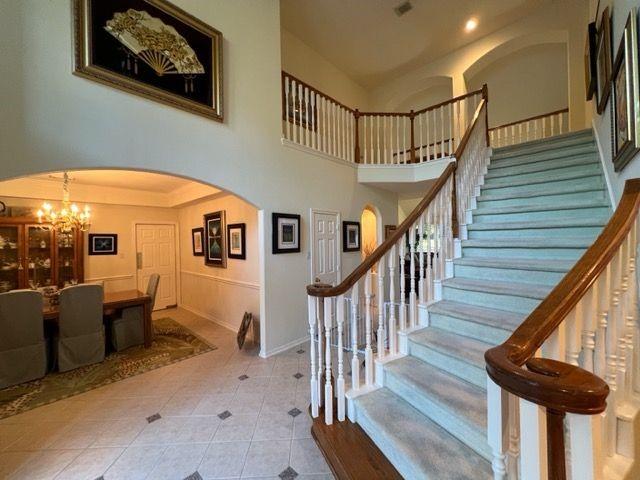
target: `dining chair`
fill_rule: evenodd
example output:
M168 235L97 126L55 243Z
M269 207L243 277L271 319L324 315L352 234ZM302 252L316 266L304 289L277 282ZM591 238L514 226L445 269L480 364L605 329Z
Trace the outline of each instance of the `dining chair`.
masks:
M105 356L105 334L103 322L103 303L104 293L101 285L83 284L63 288L59 295L59 329L58 334L54 341L54 352L59 371L63 372L84 366L103 361Z
M121 351L132 346L144 344L144 311L142 306L137 306L123 309L119 317L112 320L111 325L111 340L113 348L117 351ZM149 279L146 293L151 297L150 310L153 311L160 278L159 274L152 274Z
M44 335L43 314L43 299L41 293L33 290L16 290L0 294L0 359L0 389L44 377L47 370L47 346Z

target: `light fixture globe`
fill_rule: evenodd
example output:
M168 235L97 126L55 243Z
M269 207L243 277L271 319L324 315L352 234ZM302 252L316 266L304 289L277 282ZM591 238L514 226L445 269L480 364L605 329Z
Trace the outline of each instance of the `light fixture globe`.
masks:
M82 211L75 203L70 203L69 186L69 177L67 172L64 172L63 179L63 192L62 207L58 213L49 202L44 202L41 207L37 212L38 219L40 223L50 223L52 228L57 231L63 233L69 233L74 230L85 231L89 230L91 214L89 206L85 206Z

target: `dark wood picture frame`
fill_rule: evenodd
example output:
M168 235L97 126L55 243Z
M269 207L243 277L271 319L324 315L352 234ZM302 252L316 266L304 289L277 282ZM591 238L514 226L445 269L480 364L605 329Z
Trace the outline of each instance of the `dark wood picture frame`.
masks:
M218 121L223 121L223 85L222 64L223 36L219 31L165 0L73 0L74 34L74 74L115 88ZM126 29L124 21L118 23L119 19L135 22L152 32L160 25L165 29L162 36L139 38ZM169 49L157 45L168 40L173 37L174 43L170 44L172 57L164 53Z
M246 223L236 223L227 225L227 254L228 258L233 259L246 260ZM233 230L238 230L240 238L239 241L240 242L239 247L240 253L233 253L234 247L234 242L232 238Z
M205 252L204 251L204 227L192 228L192 246L193 256L204 256ZM196 245L196 237L199 233L200 237L200 251L197 250Z
M95 255L118 255L118 234L88 234L88 255L94 256ZM110 240L112 244L112 248L103 250L101 248L103 247L96 248L96 244L95 242L102 238Z
M609 6L603 11L599 27L597 32L596 55L596 92L597 112L601 115L605 108L611 92L611 73L612 65L611 58L612 54L611 39L611 21L609 13Z
M596 22L592 22L588 25L584 57L585 78L586 100L590 101L595 94L597 81L596 76L596 41L597 33Z
M398 228L397 225L394 225L388 224L384 226L384 238L385 240L389 238L397 229Z
M342 234L343 252L357 252L361 250L361 227L360 222L348 221L342 221ZM355 238L352 238L352 235L355 235Z
M637 144L638 114L636 107L638 100L638 54L636 14L635 7L628 16L616 55L614 65L612 79L612 155L615 171L621 171L640 149Z
M239 349L242 349L253 318L251 312L245 312L238 331L237 336L237 342Z
M301 251L300 232L301 228L301 216L296 214L272 213L272 254L298 253ZM291 226L291 228L281 229L280 226Z
M226 262L227 258L226 251L226 226L225 222L226 212L223 210L206 214L203 216L204 226L204 247L205 255L204 261L207 266L226 268Z

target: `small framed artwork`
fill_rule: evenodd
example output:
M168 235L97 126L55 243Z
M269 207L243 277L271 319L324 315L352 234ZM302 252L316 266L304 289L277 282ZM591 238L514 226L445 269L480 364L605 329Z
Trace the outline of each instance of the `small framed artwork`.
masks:
M292 214L272 213L272 254L296 253L301 251L300 244L300 215Z
M117 255L118 251L117 234L88 234L88 255Z
M397 226L395 225L385 225L384 228L384 236L385 240L389 238L397 229Z
M223 38L219 31L165 0L73 0L75 26L74 30L75 50L74 74L156 101L219 121L223 121L222 104L222 60Z
M227 226L227 234L228 258L244 260L246 259L246 240L245 236L246 228L246 223L238 223L236 224L231 224Z
M610 82L611 76L611 24L608 6L603 12L597 33L596 56L596 92L597 112L601 115L605 108L610 95L611 86Z
M192 247L194 256L204 256L204 244L203 240L204 236L204 230L203 226L198 228L192 228Z
M360 251L360 222L342 221L343 252L353 252Z
M591 22L588 26L584 57L585 80L586 96L586 100L588 101L592 99L596 89L596 42L597 30L595 22Z
M240 350L243 346L252 321L252 314L246 311L243 316L239 330L237 334L237 343Z
M226 268L226 250L225 227L225 211L218 211L204 215L204 230L205 262L206 265L215 267Z
M613 159L615 171L620 171L639 150L636 139L638 134L638 53L636 21L636 11L634 7L627 20L614 64L612 84L613 88Z

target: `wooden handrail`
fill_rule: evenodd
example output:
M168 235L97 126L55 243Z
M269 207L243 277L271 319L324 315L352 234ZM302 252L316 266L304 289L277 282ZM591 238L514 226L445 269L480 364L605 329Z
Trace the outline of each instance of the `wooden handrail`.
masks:
M569 111L568 107L550 112L530 117L516 121L489 128L488 130L490 131L508 127L516 125L530 121L537 120L543 118L548 117L562 113L568 113Z
M456 170L456 164L452 162L448 164L446 168L421 201L393 233L369 256L338 285L328 288L324 285L311 284L306 287L308 295L316 297L332 297L346 293L359 280L401 239L422 214ZM456 158L460 158L466 147L469 138L479 120L482 110L487 102L483 99L478 106L469 127L465 133L456 152Z
M282 91L284 95L284 78L287 77L293 80L297 83L308 89L313 92L327 99L350 112L351 114L355 113L355 110L345 105L328 95L296 77L282 70L281 72L282 84ZM284 99L283 104L284 106Z
M416 111L413 113L416 115L429 111L439 108L448 104L463 100L469 97L484 93L484 88L482 89L476 90L450 99L424 108Z
M603 272L611 261L634 225L640 208L640 179L626 180L623 196L615 212L600 235L562 280L504 343L487 351L485 355L488 374L495 383L515 395L556 411L583 414L595 414L604 411L609 390L604 380L589 372L573 365L534 357L535 353L559 326ZM522 369L523 364L527 366L528 370Z

